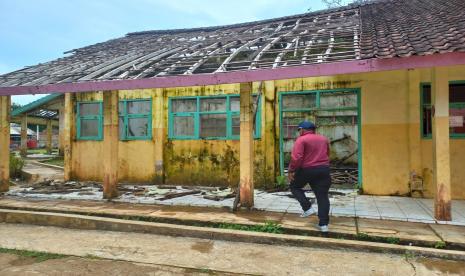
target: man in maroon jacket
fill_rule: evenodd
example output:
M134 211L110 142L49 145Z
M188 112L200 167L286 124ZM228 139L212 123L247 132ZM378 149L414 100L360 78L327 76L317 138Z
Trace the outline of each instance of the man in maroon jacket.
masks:
M309 183L316 197L318 207L319 227L322 232L328 232L329 216L330 205L328 193L331 184L329 154L329 141L326 137L315 133L316 126L311 122L305 121L299 124L298 128L300 136L296 140L292 150L291 159L288 172L288 176L290 183L290 188L292 193L299 202L303 210L301 217L307 217L315 213L314 209L311 207L311 203L306 197L302 187Z

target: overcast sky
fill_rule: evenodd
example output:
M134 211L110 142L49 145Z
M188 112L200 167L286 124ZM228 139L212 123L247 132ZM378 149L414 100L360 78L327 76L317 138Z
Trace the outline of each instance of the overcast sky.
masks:
M325 8L320 0L160 0L25 0L0 0L0 75L31 65L52 60L61 57L65 51L123 36L129 32L158 29L186 28L230 24L271 18L296 14L305 12L311 7L313 11ZM13 102L26 104L42 96L13 96Z

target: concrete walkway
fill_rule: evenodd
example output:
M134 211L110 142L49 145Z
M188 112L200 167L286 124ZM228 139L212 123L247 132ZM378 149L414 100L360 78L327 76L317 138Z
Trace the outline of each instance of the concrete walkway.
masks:
M0 247L39 251L84 257L93 256L115 260L123 260L141 263L197 269L202 271L220 274L229 273L260 275L416 275L463 275L465 267L465 262L418 258L398 255L358 252L347 250L339 250L320 248L305 248L289 246L269 245L222 241L193 238L163 236L148 234L99 231L94 230L88 231L39 226L8 224L0 224ZM72 275L80 275L80 271L72 270ZM52 263L59 265L56 259ZM160 275L153 271L153 275Z
M358 195L356 190L342 190L332 189L330 198L331 204L331 217L347 217L415 222L445 224L465 226L465 200L452 200L452 222L436 221L433 212L433 200L416 198L387 196L378 196ZM200 207L225 207L229 208L233 206L233 198L216 201L207 199L200 193L164 200L162 194L155 194L160 191L156 186L136 186L137 188L147 190L145 194L140 195L130 192L122 194L115 202L156 205L166 205ZM265 211L283 213L296 214L302 211L300 206L296 200L290 197L290 192L269 193L259 190L255 190L255 209ZM6 194L23 198L60 199L85 200L101 201L103 196L101 189L95 187L89 187L85 190L66 193L49 193L45 194L35 193L30 193L30 188L15 188ZM166 189L163 193L190 191L188 187L179 187L175 189ZM307 197L314 200L313 192L307 192ZM129 189L133 189L134 185L124 185ZM53 172L53 168L44 168L48 171ZM313 205L317 210L317 204Z
M279 223L287 232L318 233L316 225L317 219L314 215L309 218L300 218L297 214L262 211L241 211L233 214L227 208L216 208L138 204L115 202L67 200L53 200L23 199L4 197L0 199L0 209L15 209L36 211L61 212L80 214L89 214L124 218L128 216L143 217L162 222L180 223L190 225L216 223L223 223L247 225L263 224L267 221L273 221ZM331 237L356 237L362 235L378 238L392 238L406 244L433 246L444 242L453 247L465 248L465 227L430 223L418 223L401 221L340 217L332 217L330 227Z

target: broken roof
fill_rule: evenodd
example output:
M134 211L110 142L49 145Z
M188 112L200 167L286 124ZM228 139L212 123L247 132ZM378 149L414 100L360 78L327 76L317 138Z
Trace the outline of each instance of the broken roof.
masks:
M277 68L363 59L403 57L461 51L465 51L465 0L382 0L360 6L352 5L346 7L262 21L217 27L156 31L148 31L128 34L124 37L70 51L71 55L49 62L26 68L0 76L0 87L31 86L66 83L77 83L93 81L143 79L167 76L205 74L272 68Z

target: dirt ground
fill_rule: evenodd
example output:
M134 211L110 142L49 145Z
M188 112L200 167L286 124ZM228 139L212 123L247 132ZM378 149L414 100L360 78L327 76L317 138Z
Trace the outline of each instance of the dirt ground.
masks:
M6 248L78 256L69 258L54 259L36 263L30 260L8 255L0 256L0 275L198 275L215 272L221 275L227 275L223 271L234 274L273 275L441 275L465 275L465 262L423 258L413 256L362 252L360 251L258 244L155 235L149 234L71 229L17 224L2 224L0 226L0 248ZM93 255L103 259L87 258Z
M40 275L60 276L65 275L93 275L98 276L119 275L124 276L129 275L133 276L158 275L214 275L218 274L225 275L239 275L237 274L231 274L215 272L207 269L192 269L168 266L149 264L141 264L132 262L72 257L48 260L40 262L33 258L29 257L18 256L13 254L6 254L0 253L0 275L5 276L17 276Z

